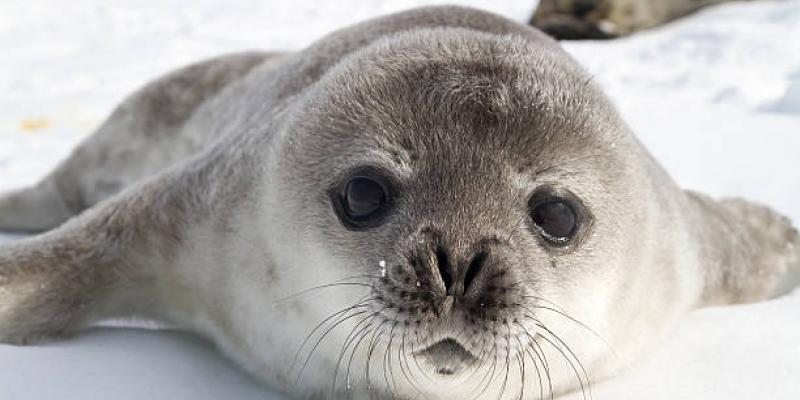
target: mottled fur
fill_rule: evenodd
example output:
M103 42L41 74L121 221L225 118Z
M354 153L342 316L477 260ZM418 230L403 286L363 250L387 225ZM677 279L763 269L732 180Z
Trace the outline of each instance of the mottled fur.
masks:
M608 376L650 350L677 319L696 306L765 299L797 253L797 233L786 220L766 208L740 200L716 201L680 190L637 141L595 83L557 44L536 30L478 10L436 6L388 16L338 31L298 53L281 55L254 53L220 58L175 72L136 93L50 177L37 187L0 200L0 228L52 231L0 248L0 341L17 343L70 334L101 318L135 316L166 320L212 338L228 356L273 387L299 398L351 397L444 398L535 398L542 392L566 393ZM363 166L383 171L399 190L388 223L370 231L350 231L340 225L329 194L348 173ZM570 191L586 206L586 221L571 246L549 249L531 229L527 206L531 193L542 186ZM463 280L472 261L483 256L484 266L474 278L478 289L456 300L441 291L444 248L456 281ZM445 363L415 357L414 353L445 338L462 344L464 352L444 346L434 354L458 354ZM472 370L451 376L435 373L444 364L449 371ZM578 363L567 363L566 342ZM467 352L481 362L469 365Z

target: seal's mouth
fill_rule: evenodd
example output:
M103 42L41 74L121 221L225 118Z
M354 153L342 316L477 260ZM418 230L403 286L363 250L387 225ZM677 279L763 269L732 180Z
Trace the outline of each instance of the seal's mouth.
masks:
M457 374L473 365L478 360L456 340L452 338L445 338L420 351L415 353L415 356L422 358L433 367L433 372L438 375L448 376Z

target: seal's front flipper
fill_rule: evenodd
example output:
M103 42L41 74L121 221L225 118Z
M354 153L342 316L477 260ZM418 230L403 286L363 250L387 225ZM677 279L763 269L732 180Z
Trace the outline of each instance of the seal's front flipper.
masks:
M789 219L765 206L740 199L725 199L717 201L700 194L689 192L689 198L699 206L700 213L695 226L705 269L705 287L703 299L705 305L749 302L763 300L780 293L788 291L799 282L792 281L800 266L800 235Z
M169 263L170 256L179 245L186 213L193 205L175 193L189 186L178 182L183 178L167 175L146 184L139 185L91 209L52 231L0 247L0 342L22 344L70 334L95 321L111 317L152 316L150 308L157 297L153 291L154 272L163 270Z

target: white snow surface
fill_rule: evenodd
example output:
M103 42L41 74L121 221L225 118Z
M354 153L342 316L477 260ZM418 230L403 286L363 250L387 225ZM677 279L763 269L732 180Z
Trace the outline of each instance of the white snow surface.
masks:
M2 0L0 10L0 192L32 184L48 172L97 126L122 98L143 83L171 69L202 58L245 49L298 49L331 30L380 14L438 2L421 0L274 1L156 0L113 2L98 0L47 1L43 0ZM740 196L763 202L800 222L800 172L797 153L800 149L800 0L726 4L665 26L616 41L569 43L564 45L599 81L642 141L681 185L717 196ZM207 342L178 332L100 328L70 340L32 347L0 346L0 399L282 399L230 364ZM596 384L591 393L597 399L800 399L800 289L764 303L699 310L689 315L654 354L616 378ZM451 1L446 2L477 6L525 22L535 7L535 0L489 1ZM0 235L0 242L15 239L9 235Z

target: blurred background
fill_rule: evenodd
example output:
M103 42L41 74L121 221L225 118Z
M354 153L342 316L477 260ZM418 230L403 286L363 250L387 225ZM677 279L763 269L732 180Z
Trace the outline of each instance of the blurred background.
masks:
M434 1L418 0L261 1L251 0L151 0L129 1L77 0L66 2L38 0L1 0L0 13L0 192L32 184L48 172L100 123L122 98L149 80L183 64L224 53L250 49L298 50L332 30L372 17L421 5L445 3L480 7L527 24L537 6L537 0ZM800 11L800 0L766 1L724 3L657 27L608 41L564 41L562 45L594 75L642 141L681 185L717 196L741 196L767 203L800 223ZM220 358L210 344L175 334L97 331L77 340L27 350L0 345L0 399L187 398L266 398L263 390ZM660 354L622 381L599 387L595 399L686 398L800 398L800 294L762 304L702 311L690 318Z

